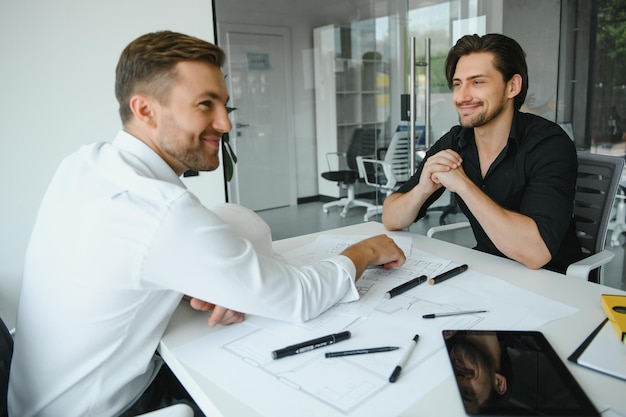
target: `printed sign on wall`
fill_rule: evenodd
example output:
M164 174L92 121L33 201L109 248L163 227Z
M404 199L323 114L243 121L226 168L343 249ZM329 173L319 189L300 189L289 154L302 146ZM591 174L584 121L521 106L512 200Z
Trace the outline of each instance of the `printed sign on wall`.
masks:
M270 70L269 57L269 53L247 53L248 70Z

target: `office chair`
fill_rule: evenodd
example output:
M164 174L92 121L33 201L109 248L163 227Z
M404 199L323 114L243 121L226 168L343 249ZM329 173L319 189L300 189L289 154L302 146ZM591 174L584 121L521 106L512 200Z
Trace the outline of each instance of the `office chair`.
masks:
M578 151L578 170L573 211L576 233L579 239L585 258L568 266L565 275L569 277L588 280L596 283L602 283L602 272L601 267L613 259L614 253L604 248L612 209L616 196L624 165L624 159L617 157ZM437 234L448 231L471 227L468 221L451 224L431 227L427 232L427 237L433 237Z
M589 256L569 266L565 275L586 279L593 282L601 283L601 267L607 263L614 257L614 253L605 249L607 233L611 212L616 196L624 165L624 158L584 152L578 152L578 171L574 209L574 217L576 224L576 231L585 254Z
M326 154L329 171L321 173L321 176L327 180L337 182L339 187L347 189L347 197L342 198L323 204L323 209L324 213L328 213L328 209L335 206L344 207L340 213L340 217L346 217L348 210L354 206L359 206L368 208L376 206L372 203L356 199L355 194L355 184L361 181L359 174L356 160L357 156L361 156L374 157L377 145L377 139L379 135L379 129L369 128L357 128L353 133L351 140L346 153L332 152ZM337 170L332 170L330 158L331 154L335 156L337 160Z
M450 215L459 214L460 210L454 196L446 190L443 194L449 198L448 203L440 206L432 206L428 208L425 218L427 217L435 212L441 212L439 219L439 224L444 226L447 222L446 218ZM416 128L416 150L416 165L422 162L428 149L425 146L425 125L418 125ZM442 201L441 198L437 201Z
M379 155L384 152L384 158L373 159L360 156L356 158L359 174L366 184L375 187L381 191L387 196L400 187L400 185L408 180L410 176L409 156L410 146L408 131L397 131L394 134L387 148L380 148ZM364 216L364 221L368 221L371 216L382 214L383 204L377 204L370 207L368 207Z
M13 336L2 319L0 317L0 417L8 417L8 412L7 401L10 367L13 350ZM142 414L137 417L193 417L194 413L192 408L185 404L175 404L148 413Z
M623 170L616 198L615 215L609 225L609 229L612 230L610 241L610 245L613 247L617 247L621 245L619 239L622 234L626 232L626 170Z

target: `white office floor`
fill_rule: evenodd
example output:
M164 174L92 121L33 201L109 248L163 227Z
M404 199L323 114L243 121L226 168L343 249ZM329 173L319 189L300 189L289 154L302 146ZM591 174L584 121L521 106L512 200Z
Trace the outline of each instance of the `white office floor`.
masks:
M261 211L257 213L272 227L272 240L278 240L304 234L322 231L363 222L364 208L357 207L350 209L345 218L340 217L338 208L331 208L328 214L323 213L321 202L312 202L281 208ZM624 246L625 239L623 235L620 239L621 246L613 247L607 242L606 248L614 252L616 257L604 268L604 284L611 287L626 290ZM426 218L411 226L409 230L415 233L426 234L427 229L439 223L440 212L435 211ZM472 245L474 239L463 232L449 234L447 240L467 246ZM453 214L448 216L446 220L450 223L464 220L463 214ZM371 217L371 221L380 221L380 216Z

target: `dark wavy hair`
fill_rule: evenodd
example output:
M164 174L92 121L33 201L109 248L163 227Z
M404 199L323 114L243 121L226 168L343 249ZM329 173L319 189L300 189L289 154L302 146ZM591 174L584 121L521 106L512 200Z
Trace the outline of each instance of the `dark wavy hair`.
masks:
M221 68L225 60L225 54L218 46L198 38L183 34L170 31L159 31L143 35L131 42L122 52L116 68L115 94L119 104L119 112L123 125L130 119L132 114L129 104L130 99L134 94L143 93L153 96L162 103L167 102L170 84L176 77L175 67L178 62L185 61L200 61Z
M516 74L520 74L522 81L521 91L514 99L514 107L519 110L524 102L528 91L528 72L526 60L526 54L518 42L511 38L501 34L488 34L481 36L475 34L462 36L451 49L448 54L445 64L445 72L449 88L453 87L453 80L457 64L461 57L473 53L488 52L494 54L494 64L497 71L501 73L504 81L507 82Z

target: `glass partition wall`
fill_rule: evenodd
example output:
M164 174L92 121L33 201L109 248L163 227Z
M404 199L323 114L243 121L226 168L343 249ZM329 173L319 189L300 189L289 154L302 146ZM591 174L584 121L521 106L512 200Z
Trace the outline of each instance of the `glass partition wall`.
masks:
M387 147L396 131L415 131L415 152L424 149L426 135L432 144L458 121L444 74L444 62L449 49L459 37L465 34L503 33L516 39L526 51L529 68L530 87L524 109L562 124L579 148L589 148L595 131L611 130L621 140L624 88L619 69L623 40L604 28L621 26L619 14L609 10L621 0L455 0L319 0L312 2L285 0L216 0L217 40L231 58L236 52L244 55L235 68L226 68L237 75L228 78L232 106L239 109L231 113L234 128L230 136L233 147L239 158L233 179L228 184L229 199L257 210L319 199L329 201L346 195L346 189L321 177L321 173L328 170L327 155L347 152L356 131L364 129L376 132L376 149L364 156L383 157L379 149ZM384 191L359 182L355 192L357 198L379 203L384 199ZM252 122L247 102L280 110L260 113L260 121ZM265 200L280 188L287 190L289 195L274 202ZM237 45L236 40L243 33L252 34L252 40ZM254 205L255 193L264 200L263 207ZM261 142L282 135L286 136L282 142ZM250 180L263 185L244 186ZM240 197L242 188L246 190L246 201ZM363 214L363 208L353 208L355 213ZM282 95L266 94L279 89ZM269 42L279 35L282 42ZM282 46L280 57L273 50ZM263 146L275 151L262 153ZM253 33L262 32L268 40ZM337 215L333 208L328 215Z
M587 5L581 5L583 17L587 10L590 16L590 27L592 43L592 52L589 56L591 64L591 86L588 111L590 123L587 136L591 141L588 145L605 149L609 151L626 140L626 35L626 1L608 0L599 0Z
M329 25L313 28L315 91L315 113L317 168L319 173L338 169L342 170L357 169L352 159L355 147L363 158L376 158L379 150L387 145L390 137L390 93L389 88L391 83L389 42L386 41L388 16L357 21L342 25ZM320 195L336 198L345 193L338 184L331 181L320 179L318 187ZM356 184L355 194L371 193L373 189L368 190L360 182Z

